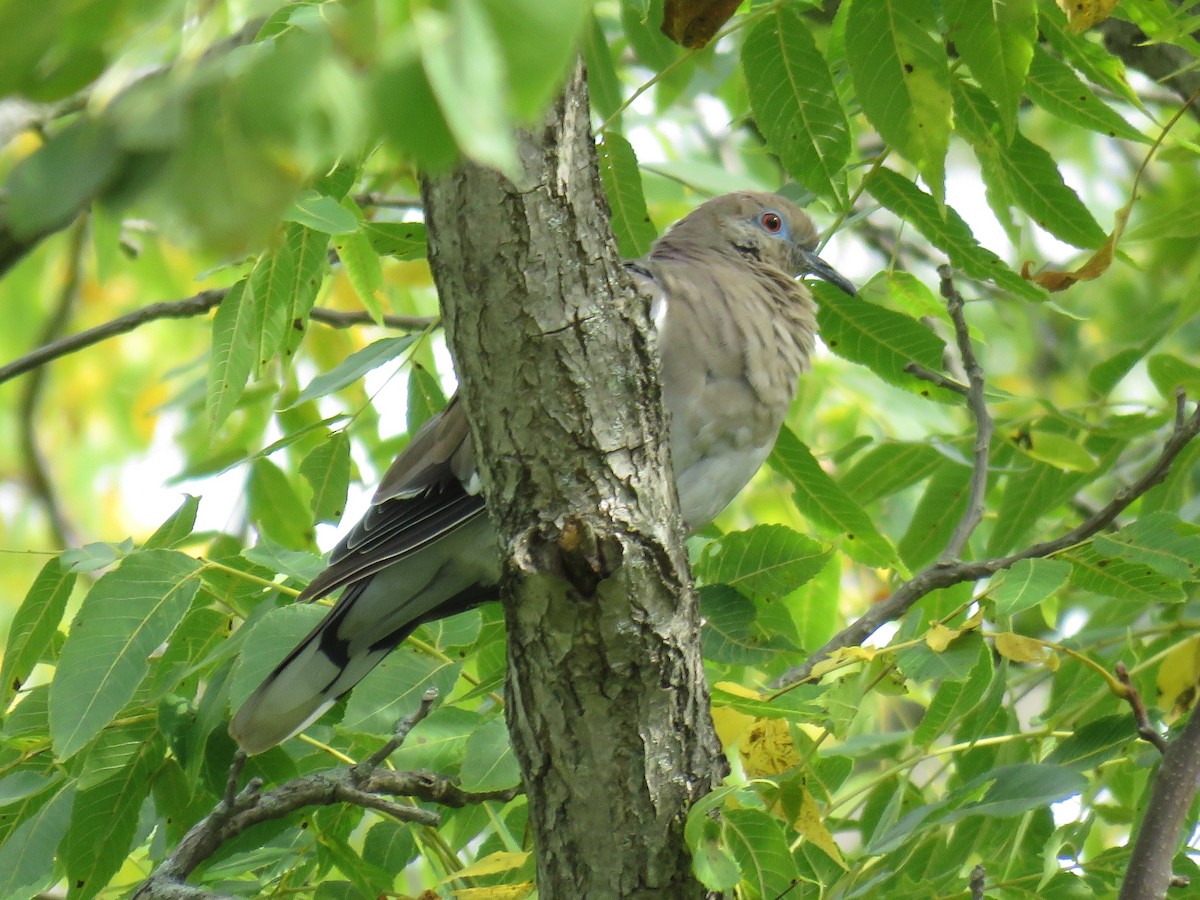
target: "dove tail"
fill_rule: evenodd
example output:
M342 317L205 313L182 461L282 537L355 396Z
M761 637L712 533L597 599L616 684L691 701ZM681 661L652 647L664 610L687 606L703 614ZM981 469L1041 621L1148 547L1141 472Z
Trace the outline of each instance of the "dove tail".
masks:
M407 623L366 647L354 648L338 632L346 613L371 580L367 579L348 588L336 607L294 648L242 705L230 724L229 732L244 750L252 755L262 752L294 735L315 721L363 678L420 625L420 620Z

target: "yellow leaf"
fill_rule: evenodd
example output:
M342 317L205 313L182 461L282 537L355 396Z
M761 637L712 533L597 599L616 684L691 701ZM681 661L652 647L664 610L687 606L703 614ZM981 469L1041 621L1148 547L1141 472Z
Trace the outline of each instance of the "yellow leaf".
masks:
M945 651L951 642L959 636L960 632L939 623L933 623L926 633L925 642L934 653L941 653Z
M820 808L805 785L802 789L802 803L798 818L793 824L799 833L819 848L843 869L849 870L832 835L823 822Z
M1158 704L1167 716L1168 721L1174 721L1194 705L1200 680L1200 637L1193 637L1182 641L1174 646L1162 660L1157 673Z
M531 855L527 852L509 852L499 851L488 855L461 869L454 872L440 883L444 884L450 881L465 878L492 875L511 870L522 866ZM494 890L494 887L485 890Z
M747 699L762 700L764 695L748 687L738 683L726 681L715 683L714 687L732 695Z
M712 707L712 717L717 735L722 747L727 748L736 742L754 723L754 717L727 707Z
M520 884L473 888L461 888L453 890L453 896L459 900L522 900L533 893L535 886L533 882L524 882ZM455 873L455 877L459 877L460 873Z
M741 739L739 751L746 774L751 777L774 775L784 772L799 764L800 756L796 750L786 720L771 718L757 718Z
M872 648L853 646L838 649L813 667L811 676L814 680L818 680L827 673L847 666L856 661L870 661L875 657L875 652Z
M1057 4L1067 16L1069 30L1075 34L1079 34L1107 19L1117 4L1118 0L1057 0Z
M1040 642L1012 632L1003 632L995 635L995 645L996 651L1009 660L1016 662L1049 664L1047 648Z

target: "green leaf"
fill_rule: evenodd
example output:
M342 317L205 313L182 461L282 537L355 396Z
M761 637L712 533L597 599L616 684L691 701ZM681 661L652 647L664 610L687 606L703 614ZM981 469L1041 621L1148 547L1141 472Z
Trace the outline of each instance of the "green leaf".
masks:
M521 775L519 766L510 743L507 728L502 717L496 717L488 721L477 729L467 738L460 777L462 789L470 791L484 791L501 790L514 787L520 783Z
M1145 565L1103 555L1094 544L1087 544L1063 553L1058 557L1072 564L1071 583L1073 587L1115 598L1122 603L1137 608L1151 608L1165 602L1181 602L1187 597L1178 580L1167 577Z
M285 358L290 358L296 351L305 333L309 316L329 266L327 252L328 240L324 234L299 224L294 224L285 229L285 240L295 261L293 282L286 292L288 300L283 318L285 326L282 351Z
M945 460L933 474L915 511L905 534L898 546L899 551L908 566L916 570L935 560L944 550L965 509L971 475L970 468Z
M1200 396L1200 367L1187 362L1171 354L1155 354L1148 359L1147 366L1148 374L1162 396L1170 401L1174 402L1177 390L1181 389L1192 397Z
M1200 576L1200 528L1184 521L1174 514L1163 512L1154 512L1110 535L1099 535L1092 542L1100 554L1147 566L1171 578L1182 580L1193 580Z
M321 233L329 235L347 234L357 230L359 225L359 220L353 213L342 207L338 200L309 189L299 196L283 217L284 221L294 222Z
M589 94L593 108L600 118L606 120L613 116L623 101L622 90L614 63L613 54L598 18L593 14L583 36L582 49L587 73Z
M136 745L136 751L129 763L114 775L89 788L80 787L73 805L69 829L60 849L60 857L65 865L71 889L70 896L85 900L96 895L121 868L132 845L142 804L150 789L153 773L162 762L166 747L161 735L146 733Z
M997 616L1013 616L1042 602L1065 584L1071 573L1071 566L1061 559L1021 559L1009 569L1001 573L992 586L992 595Z
M947 39L953 43L957 51L998 111L1005 135L1011 141L1016 129L1016 117L1037 36L1037 17L1036 0L1009 0L1003 3L994 3L989 0L944 0L943 11L947 26Z
M794 6L782 5L760 21L747 36L742 47L742 62L755 120L787 171L809 190L836 203L846 202L846 164L851 150L849 128L828 65L806 25L802 13Z
M705 887L717 891L731 891L739 882L741 875L738 863L730 853L722 838L722 828L717 813L730 795L738 796L746 789L736 786L722 786L705 795L689 809L685 826L685 840L692 854L692 871Z
M940 684L934 697L913 733L913 743L919 746L926 746L943 734L947 727L956 725L964 712L975 708L990 687L994 673L991 648L981 644L976 662L966 681L945 680Z
M1005 264L997 255L979 245L966 223L952 208L946 207L944 219L934 199L904 177L882 166L867 181L867 188L874 197L902 220L912 225L936 247L946 253L953 265L972 278L991 281L1004 291L1029 300L1040 301L1046 299L1043 290L1022 278Z
M869 516L820 466L807 447L785 426L768 461L772 467L790 480L796 489L793 498L799 511L813 522L840 535L842 550L857 561L870 566L895 568L904 572L904 566L891 543L877 531Z
M864 505L893 494L924 479L939 467L945 457L929 444L888 442L880 444L858 458L853 465L840 479L841 487L857 502Z
M800 586L822 569L830 557L831 551L817 542L783 525L759 525L744 531L728 533L706 545L697 567L697 575L704 582L725 584L742 592L768 600L777 600Z
M384 284L382 268L379 257L367 236L361 230L336 236L333 242L347 278L359 299L377 324L383 324L383 308L381 296Z
M75 573L88 572L109 566L136 550L132 539L127 538L119 543L103 542L93 542L77 548L69 548L59 555L64 568Z
M366 221L361 226L375 252L380 256L389 256L402 261L423 260L427 255L427 233L425 225L421 223L399 222L378 222Z
M771 900L786 895L799 880L800 874L778 820L761 810L750 808L724 810L722 834L739 865L746 896L763 900Z
M1040 33L1049 46L1090 81L1098 85L1137 108L1145 110L1143 103L1126 79L1124 65L1119 56L1109 52L1101 45L1088 39L1086 35L1075 34L1067 26L1066 17L1060 9L1043 0L1043 8L1039 20Z
M462 152L475 161L495 168L510 177L517 177L519 167L512 125L508 112L510 108L509 79L501 49L490 20L482 5L468 0L452 0L448 12L424 6L413 14L423 66L448 126Z
M958 394L919 379L904 369L913 362L935 372L942 371L945 345L930 328L914 319L871 301L870 296L877 291L871 286L852 299L829 284L813 284L813 293L818 301L817 319L822 339L830 350L846 359L866 366L887 382L941 402L960 404L961 399Z
M195 524L200 498L186 494L179 509L166 520L143 545L143 549L171 549L185 542L192 534Z
M724 584L710 584L700 588L700 601L705 623L702 635L705 659L729 665L760 665L787 648L765 636L761 630L755 627L756 606L753 602L733 588Z
M261 323L261 317L254 304L262 299L247 289L248 279L243 279L228 290L218 307L213 323L212 349L209 362L206 407L210 435L215 434L238 403L255 364L259 335L254 328Z
M1099 461L1089 453L1078 440L1054 432L1035 430L1027 433L1027 440L1017 444L1017 449L1028 457L1052 466L1057 469L1072 472L1095 472Z
M304 549L311 545L313 536L311 515L284 472L268 459L257 459L252 465L247 484L248 510L250 519L260 531L281 545L293 549Z
M1035 44L1025 89L1031 101L1063 122L1085 128L1110 137L1117 137L1142 143L1150 143L1151 139L1134 127L1119 113L1102 101L1072 68L1039 46Z
M308 482L312 490L310 505L314 522L337 522L344 513L350 474L350 451L349 440L344 431L332 432L327 439L310 451L300 465L300 473Z
M406 350L416 339L416 335L405 335L398 337L381 339L352 354L336 367L315 377L299 394L289 408L293 408L314 399L329 395L353 383L369 372L394 359Z
M87 744L128 704L148 670L150 655L167 640L187 610L198 589L201 563L181 553L167 550L144 550L127 557L118 568L102 576L85 598L66 638L50 693L49 720L51 738L58 758L67 759Z
M951 104L946 54L939 40L930 33L937 28L937 14L932 0L877 0L852 3L846 20L845 47L858 97L864 113L886 142L917 167L939 204L943 201L945 162L951 127Z
M251 375L257 380L281 347L288 323L288 315L292 308L292 294L298 284L295 252L290 242L284 240L261 256L249 277L243 302L248 303L256 318L250 327L254 340L254 361Z
M53 557L43 567L11 620L0 671L0 694L5 698L4 705L19 690L37 663L48 656L76 580L76 574L66 571L58 557Z
M1068 767L1081 771L1093 769L1112 758L1134 739L1129 726L1130 717L1127 712L1101 718L1075 728L1070 736L1064 739L1044 761L1049 764Z
M1065 184L1054 159L1046 150L1030 141L1017 129L1007 138L999 133L996 110L984 92L956 78L952 85L957 128L971 142L989 183L1031 216L1039 226L1060 239L1080 248L1095 249L1108 237L1075 192Z
M94 200L119 173L121 158L117 134L110 125L84 114L14 167L5 184L6 203L4 212L7 225L17 239L24 240L61 229L67 225Z
M445 407L447 402L446 398L437 375L424 366L414 363L409 370L407 406L406 412L408 433L414 436L422 425Z
M437 659L403 645L391 654L358 685L350 695L340 727L351 732L389 735L399 722L416 711L426 689L435 688L440 697L449 697L462 670L462 662L450 659Z
M68 829L71 811L76 794L74 782L61 787L34 812L10 833L0 846L0 896L12 898L33 896L41 889L50 885L55 863L55 851Z
M489 16L492 34L498 42L508 78L512 108L516 118L528 122L535 120L561 87L569 66L576 58L579 36L589 18L591 4L582 0L559 0L550 4L540 0L485 0L482 6Z
M455 707L446 706L433 710L428 717L417 723L407 737L403 746L391 757L397 769L429 770L445 775L454 775L458 773L466 752L468 738L480 727L481 717L479 713Z
M989 537L986 550L988 555L1001 555L1017 545L1018 541L1037 523L1038 519L1064 500L1070 478L1066 472L1041 462L1037 462L1025 469L1011 472L1006 478L992 533Z
M600 174L612 213L611 225L621 254L627 258L642 257L658 235L646 208L641 179L633 148L621 134L606 129L597 145Z

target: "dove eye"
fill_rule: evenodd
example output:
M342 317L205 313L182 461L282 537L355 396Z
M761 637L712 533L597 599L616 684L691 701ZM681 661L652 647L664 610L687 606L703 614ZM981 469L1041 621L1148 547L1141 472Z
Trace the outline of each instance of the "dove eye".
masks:
M778 234L782 229L783 225L783 221L781 217L778 213L771 211L767 211L762 214L760 218L760 223L765 230L772 234Z

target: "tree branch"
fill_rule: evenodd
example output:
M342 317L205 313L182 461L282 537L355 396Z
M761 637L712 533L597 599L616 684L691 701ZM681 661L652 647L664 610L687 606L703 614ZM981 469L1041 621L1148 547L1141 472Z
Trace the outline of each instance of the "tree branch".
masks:
M1184 729L1167 746L1155 777L1119 895L1120 900L1143 900L1165 897L1173 883L1172 864L1177 851L1187 814L1200 785L1200 718L1194 708Z
M0 368L0 384L54 360L79 351L117 335L129 332L149 322L164 319L189 318L206 314L218 305L227 293L227 289L211 289L182 300L158 302L138 309L110 321L70 336L48 341L29 353ZM336 328L374 324L374 319L365 311L342 311L316 307L308 314L311 320ZM400 330L413 331L423 330L435 322L435 318L423 317L384 315L383 326Z
M262 794L262 781L254 777L239 793L237 783L247 756L239 749L231 766L224 796L210 814L190 829L177 846L133 895L138 900L224 900L224 896L185 884L184 880L226 842L256 824L286 816L304 807L347 803L382 812L400 821L435 827L441 821L437 813L417 807L398 804L387 798L397 796L411 797L453 808L488 801L507 802L522 792L520 788L482 792L464 792L452 780L426 772L400 772L378 768L392 752L399 748L413 727L429 713L436 701L437 691L431 690L424 695L417 711L399 724L392 739L361 763L298 777Z
M1158 749L1161 754L1165 754L1169 743L1150 721L1146 707L1140 693L1133 684L1128 670L1124 663L1118 662L1115 667L1115 675L1126 691L1123 699L1129 704L1133 714L1138 735Z
M918 601L932 591L961 583L980 580L1010 567L1020 560L1046 557L1087 540L1107 527L1133 502L1166 478L1176 457L1200 432L1200 404L1191 416L1177 416L1173 429L1156 460L1140 478L1119 490L1108 504L1074 528L1056 538L1033 545L1015 554L978 561L950 563L939 561L927 567L838 633L800 665L788 670L773 683L778 687L795 684L810 678L817 664L842 648L859 645L884 624L901 617ZM1185 398L1180 391L1178 401L1181 405Z
M993 423L986 404L984 374L974 350L965 319L963 298L954 285L952 278L952 269L946 264L937 269L941 280L940 289L954 326L956 341L968 380L967 403L975 422L975 435L972 472L966 508L939 560L944 563L954 561L961 553L971 535L983 519L988 476L990 445L993 429Z

